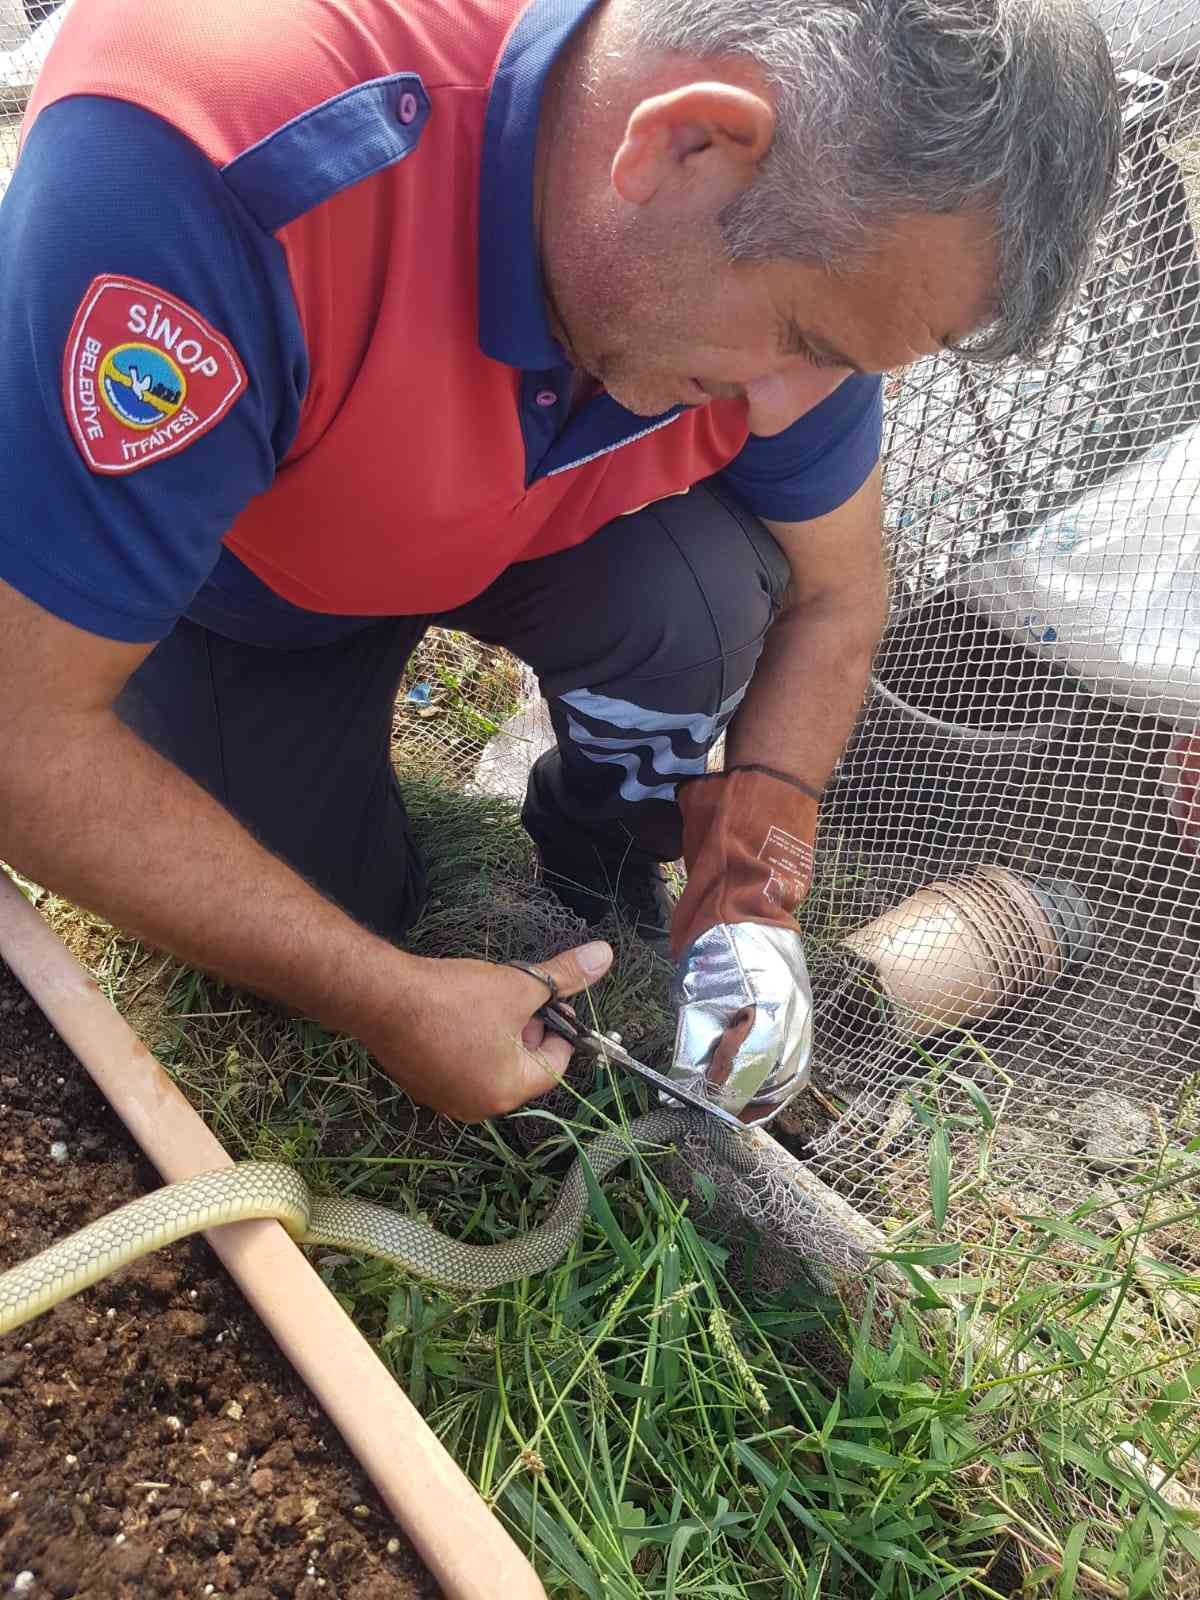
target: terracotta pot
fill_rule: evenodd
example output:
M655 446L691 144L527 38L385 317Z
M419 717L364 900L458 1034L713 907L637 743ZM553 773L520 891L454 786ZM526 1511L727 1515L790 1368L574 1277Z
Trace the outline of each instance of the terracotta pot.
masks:
M1087 961L1094 942L1093 917L1087 901L1075 886L1063 880L1034 880L1000 867L986 866L968 876L931 883L842 941L842 948L852 952L864 981L885 1008L893 1035L909 1042L979 1021L1053 985L1063 974Z

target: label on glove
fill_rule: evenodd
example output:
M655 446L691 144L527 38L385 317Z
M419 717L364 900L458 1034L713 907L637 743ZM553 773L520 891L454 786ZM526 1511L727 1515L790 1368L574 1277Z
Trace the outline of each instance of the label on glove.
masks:
M814 854L810 845L777 826L771 826L758 853L758 858L768 869L768 876L762 890L763 897L773 906L790 912L805 897L811 884L814 867Z

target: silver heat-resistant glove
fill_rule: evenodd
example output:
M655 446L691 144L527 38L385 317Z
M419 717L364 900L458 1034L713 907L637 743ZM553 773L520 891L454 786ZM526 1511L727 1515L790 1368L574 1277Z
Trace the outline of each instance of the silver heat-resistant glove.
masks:
M748 1124L762 1124L774 1117L809 1080L812 1037L812 1005L810 985L800 933L788 927L742 922L717 924L703 933L683 952L674 975L671 995L679 1014L671 1077L700 1091Z

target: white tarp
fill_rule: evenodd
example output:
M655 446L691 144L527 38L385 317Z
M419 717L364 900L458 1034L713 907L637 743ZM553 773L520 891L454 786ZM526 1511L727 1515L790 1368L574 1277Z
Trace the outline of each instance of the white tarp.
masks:
M1122 701L1138 712L1171 718L1191 729L1200 724L1200 434L1198 425L1025 535L973 563L950 584L950 591L1043 658L1056 662L1101 695Z

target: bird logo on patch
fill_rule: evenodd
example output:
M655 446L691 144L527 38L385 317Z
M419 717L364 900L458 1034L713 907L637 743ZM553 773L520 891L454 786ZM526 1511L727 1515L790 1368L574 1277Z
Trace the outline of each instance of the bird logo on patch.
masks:
M183 405L187 392L187 381L181 369L166 353L146 343L122 343L106 353L100 364L100 387L104 402L110 412L125 426L140 430L152 429L175 415Z

